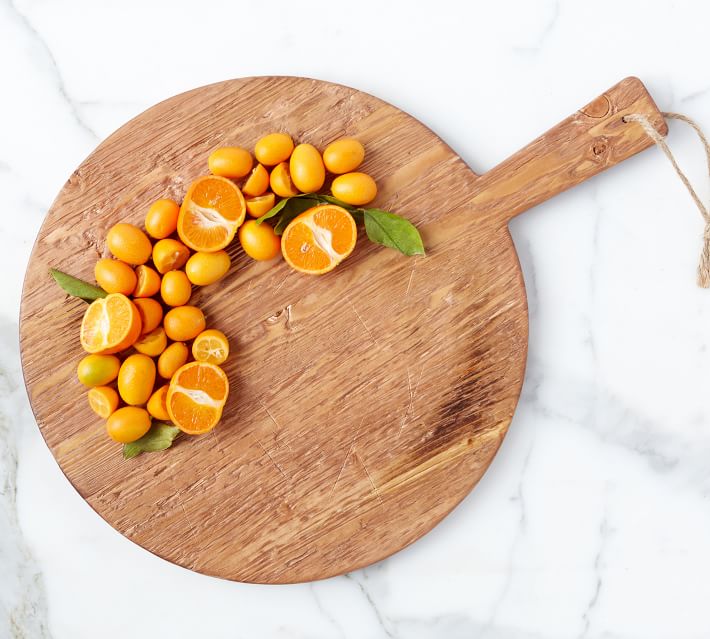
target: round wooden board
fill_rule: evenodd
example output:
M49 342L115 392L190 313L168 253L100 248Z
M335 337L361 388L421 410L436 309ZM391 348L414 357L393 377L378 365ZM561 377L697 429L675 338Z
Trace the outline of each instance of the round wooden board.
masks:
M343 86L303 78L263 77L229 81L196 89L160 103L129 122L103 142L72 175L54 203L40 231L27 270L21 312L21 352L28 393L40 430L66 476L92 507L119 532L160 557L198 572L244 582L281 583L320 579L362 567L393 554L430 530L472 489L490 463L508 427L523 381L527 340L526 298L517 258L506 227L493 217L475 218L470 206L478 177L434 133L407 114L371 96ZM85 303L66 297L47 274L51 266L91 281L96 259L108 254L103 241L109 226L122 219L141 225L150 202L165 196L181 200L190 181L207 172L206 159L211 150L224 144L251 148L261 135L279 129L320 148L344 134L360 138L368 152L363 169L376 178L381 191L375 204L408 217L421 229L428 255L413 259L360 239L352 256L329 275L316 278L291 271L282 261L265 264L248 260L236 242L230 249L233 266L223 282L196 290L191 301L204 309L209 325L225 331L234 347L225 368L232 386L222 423L207 437L181 437L170 450L125 461L90 408L74 372L82 351L77 337Z

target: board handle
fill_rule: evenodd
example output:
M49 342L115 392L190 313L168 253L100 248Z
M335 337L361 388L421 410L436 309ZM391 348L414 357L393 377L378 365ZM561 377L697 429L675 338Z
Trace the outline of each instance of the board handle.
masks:
M629 77L620 82L503 162L480 177L477 185L478 191L472 201L477 215L494 215L505 225L515 216L649 147L654 144L638 122L623 122L623 115L634 113L645 115L662 136L667 134L667 126L661 112L639 78Z

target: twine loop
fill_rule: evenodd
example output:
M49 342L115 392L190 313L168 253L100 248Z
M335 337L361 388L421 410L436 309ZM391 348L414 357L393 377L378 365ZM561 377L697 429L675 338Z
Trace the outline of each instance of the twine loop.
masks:
M680 168L666 141L653 126L644 114L628 114L622 117L623 122L636 122L640 124L646 133L663 152L671 163L677 174L687 189L701 214L705 224L701 254L697 271L697 284L703 288L710 288L710 214L707 207L702 201L691 184L688 178ZM667 119L672 119L682 121L688 124L694 129L704 146L708 170L708 175L710 179L710 144L698 124L690 118L681 114L670 112L663 112L662 116Z

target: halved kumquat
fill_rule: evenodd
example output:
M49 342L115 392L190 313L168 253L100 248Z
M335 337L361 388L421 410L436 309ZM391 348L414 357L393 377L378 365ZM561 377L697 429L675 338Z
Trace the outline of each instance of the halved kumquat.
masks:
M97 386L89 390L88 395L89 404L92 410L100 417L106 419L118 408L119 400L119 396L115 389L107 386Z
M146 265L138 265L135 270L137 279L133 295L136 298L148 298L157 294L160 289L161 279L159 273L154 269Z
M142 326L141 333L150 333L161 324L163 317L163 308L159 302L152 298L140 298L132 300L137 309L141 319Z
M195 360L209 363L219 365L227 360L229 353L229 344L226 335L221 331L214 329L207 329L198 335L194 340L192 347L192 353Z

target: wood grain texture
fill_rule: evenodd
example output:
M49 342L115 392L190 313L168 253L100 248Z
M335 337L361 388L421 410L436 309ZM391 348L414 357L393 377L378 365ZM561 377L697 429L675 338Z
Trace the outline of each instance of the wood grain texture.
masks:
M395 107L350 88L307 79L266 77L229 81L182 94L153 107L114 133L75 171L55 201L38 235L26 276L21 313L21 351L28 394L42 434L67 477L90 505L117 530L156 555L196 571L239 581L277 583L313 580L353 570L388 556L425 534L471 490L489 465L508 428L523 381L527 344L527 315L524 285L506 223L512 216L650 145L636 124L621 124L620 113L640 109L662 128L662 120L639 80L628 79L480 179L430 130ZM354 254L333 272L320 278L297 274L283 264L255 264L232 245L233 267L224 282L197 290L192 301L204 309L210 325L226 331L234 350L226 366L232 388L222 424L208 436L180 439L170 451L125 461L88 406L74 370L82 353L77 336L84 303L66 298L47 275L51 266L91 281L95 259L107 254L103 237L118 219L141 224L149 204L160 196L181 199L189 182L207 171L206 159L211 149L224 144L252 147L260 135L279 129L320 148L343 134L358 137L368 149L364 170L375 177L381 189L376 204L406 216L421 228L428 256L412 259L360 240Z

